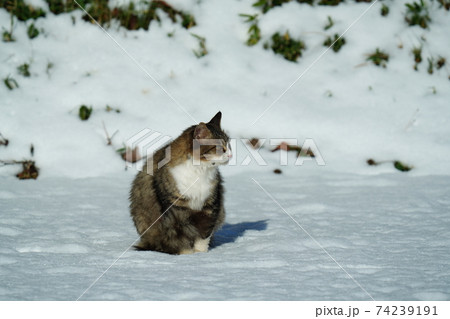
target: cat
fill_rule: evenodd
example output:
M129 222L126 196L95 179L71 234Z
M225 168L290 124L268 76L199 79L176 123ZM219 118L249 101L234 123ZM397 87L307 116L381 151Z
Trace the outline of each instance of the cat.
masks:
M227 164L232 155L228 136L222 129L220 124L223 113L219 112L207 123L202 122L185 129L180 136L154 153L142 170L135 178L130 193L130 212L141 241L134 247L138 250L150 250L172 254L188 254L208 251L211 238L224 222L225 217L224 202L224 192L223 181L217 166ZM162 167L158 167L166 158L168 148L170 148L170 157Z

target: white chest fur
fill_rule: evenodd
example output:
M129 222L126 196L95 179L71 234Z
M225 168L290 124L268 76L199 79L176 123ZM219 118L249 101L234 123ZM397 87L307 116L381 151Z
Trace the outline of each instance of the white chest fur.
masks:
M192 210L201 210L206 200L210 196L216 177L217 171L217 167L194 166L191 159L186 161L187 162L174 167L170 170L175 181L180 194L184 194L184 196L190 199L189 205Z

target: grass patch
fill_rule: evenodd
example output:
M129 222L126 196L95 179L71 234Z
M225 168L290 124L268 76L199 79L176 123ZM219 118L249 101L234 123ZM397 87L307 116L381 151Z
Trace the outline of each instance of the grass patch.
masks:
M264 46L265 50L271 48L274 53L282 55L285 59L289 61L296 62L298 58L302 56L302 51L306 48L304 43L300 40L296 40L291 38L288 31L284 35L280 35L278 32L273 35L271 39L271 44L267 43Z
M128 6L116 7L111 10L108 4L108 0L90 0L93 2L88 5L88 13L100 24L104 26L110 26L111 20L115 20L119 22L119 24L129 30L136 30L141 29L148 30L152 21L162 22L158 12L162 11L168 16L173 23L179 22L184 28L188 29L196 25L194 16L176 9L164 1L150 1L146 9L137 9L135 2L130 2ZM84 15L83 18L86 22L91 20L88 15Z
M2 38L3 42L14 42L15 40L15 39L11 31L4 30L2 34Z
M428 28L428 25L430 21L431 23L431 19L429 15L427 4L422 0L418 1L420 2L415 2L411 4L409 3L405 4L406 8L407 6L407 11L405 17L405 21L411 26L417 25L424 29Z
M31 75L30 71L29 70L30 65L27 63L25 63L17 67L18 73L25 77L30 77Z
M321 5L336 6L340 4L342 2L344 2L344 0L322 0L317 4Z
M418 71L418 63L419 65L422 61L422 46L418 47L414 47L412 50L412 52L414 56L415 65L414 66L414 70Z
M191 35L197 39L199 43L199 49L193 51L197 58L200 58L206 56L208 53L208 51L206 47L206 40L205 38L195 34L191 33Z
M427 71L430 75L434 73L434 59L433 57L429 57L428 59L427 57L428 65Z
M274 7L283 5L283 4L292 1L290 0L259 0L253 4L253 7L257 7L261 8L262 12L265 13L267 12Z
M381 66L385 68L387 65L388 60L389 62L389 55L386 53L382 51L377 48L376 51L368 56L367 61L371 61L377 66Z
M108 0L94 0L87 6L87 10L88 14L83 15L82 19L85 21L92 22L90 16L89 18L89 14L96 22L103 26L109 27L112 16L111 15L111 9L110 9L108 4Z
M3 27L2 38L3 42L14 42L15 40L14 35L13 37L14 23L14 15L11 14L10 17L10 29L8 30Z
M56 15L63 13L71 12L77 9L79 9L79 6L72 0L46 0L47 3L51 12ZM78 4L85 9L87 5L93 2L93 0L77 0Z
M399 161L394 161L394 167L398 170L403 172L407 172L411 170L412 168L412 167L405 164Z
M45 17L45 11L41 8L36 8L31 5L24 2L24 0L0 0L0 8L4 8L13 15L20 21L26 21L30 19L36 19L40 17Z
M244 14L240 14L240 16L246 18L246 23L250 23L251 24L248 31L249 37L246 43L247 43L248 46L253 46L257 44L260 40L261 38L261 34L260 29L258 26L258 14L252 15Z
M89 107L85 105L81 105L79 109L79 115L80 119L84 121L88 120L92 113L93 109L92 107Z
M34 39L35 38L40 34L39 30L35 27L34 23L31 23L27 29L27 34L30 39Z
M329 36L325 41L323 44L324 46L329 47L330 47L330 45L334 52L338 52L346 42L345 38L344 37L340 37L340 39L338 34L335 34L333 38Z
M325 31L331 28L332 26L333 28L334 23L333 19L329 16L327 18L328 22L327 25L325 25L324 29Z
M19 88L19 86L16 80L13 78L9 76L7 76L3 81L5 85L9 90L13 90Z
M46 73L49 78L50 78L52 71L54 67L54 64L52 62L48 62L46 68Z
M389 7L384 4L382 4L382 6L380 10L381 15L383 16L387 16L389 13Z

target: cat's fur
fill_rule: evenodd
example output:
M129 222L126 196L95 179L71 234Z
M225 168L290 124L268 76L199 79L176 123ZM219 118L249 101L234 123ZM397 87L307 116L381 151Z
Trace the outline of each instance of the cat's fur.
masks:
M225 217L222 178L217 166L221 164L226 164L231 156L231 150L228 143L229 138L220 127L221 112L218 112L210 122L192 126L188 128L170 144L163 147L154 154L152 159L136 177L133 183L130 195L130 207L131 215L140 237L140 243L135 247L139 250L151 250L173 254L185 254L197 252L207 252L212 234L223 224ZM171 156L168 163L158 169L158 164L166 157L166 147L170 147ZM215 140L215 146L210 143L211 139Z

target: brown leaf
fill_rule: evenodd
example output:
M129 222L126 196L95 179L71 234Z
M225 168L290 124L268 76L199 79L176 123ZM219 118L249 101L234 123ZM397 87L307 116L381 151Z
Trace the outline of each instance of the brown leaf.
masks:
M23 171L17 174L16 177L20 179L37 179L39 172L38 174L38 169L36 168L35 163L34 161L25 161L22 163L23 169Z
M258 149L260 146L260 142L258 138L253 138L249 140L248 143L253 149Z
M296 145L290 145L285 142L282 142L281 144L275 147L272 151L273 152L280 150L289 151L296 151L297 153L297 157L304 156L315 157L315 155L309 148L305 153L302 149L302 148Z

